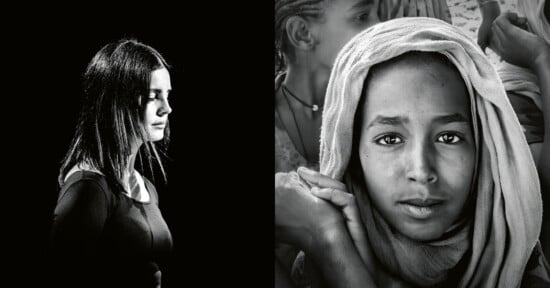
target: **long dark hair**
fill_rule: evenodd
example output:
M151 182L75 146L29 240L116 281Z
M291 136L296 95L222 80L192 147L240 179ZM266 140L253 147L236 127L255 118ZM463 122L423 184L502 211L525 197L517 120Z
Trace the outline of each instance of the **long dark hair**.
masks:
M88 65L83 77L83 99L79 118L74 136L69 149L62 162L58 178L59 185L64 184L64 177L73 166L80 163L85 163L102 172L114 191L125 191L122 181L125 167L127 167L133 141L140 138L144 144L137 157L141 164L143 151L152 173L152 159L156 159L166 181L165 172L155 145L149 140L143 125L146 99L149 93L151 74L155 69L170 68L160 53L153 48L134 39L123 39L117 42L107 44L97 52ZM165 131L165 136L160 143L161 153L166 148L169 141L169 129L167 124Z
M285 55L292 55L288 45L288 39L286 33L286 22L290 16L300 16L306 18L310 18L317 19L323 15L324 9L322 3L329 0L276 0L275 3L275 73L277 74L285 69Z

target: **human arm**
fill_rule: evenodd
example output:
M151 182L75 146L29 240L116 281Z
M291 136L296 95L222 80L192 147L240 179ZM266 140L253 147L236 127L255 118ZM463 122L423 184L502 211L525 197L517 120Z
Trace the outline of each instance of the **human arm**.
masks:
M54 213L54 219L51 232L50 252L54 262L52 279L56 287L82 287L93 286L94 280L101 275L94 275L97 270L95 259L99 237L107 218L108 204L105 193L97 183L91 180L81 180L70 185L59 198Z
M374 267L374 256L370 248L370 244L368 243L366 230L361 219L355 196L347 192L344 184L326 176L316 171L308 169L301 166L298 170L299 175L312 186L311 193L315 196L330 202L341 210L344 217L347 228L351 238L363 261L367 267Z
M541 38L514 25L518 16L513 13L505 13L496 19L493 25L493 37L491 40L491 47L506 61L512 64L531 69L537 75L538 83L541 93L542 110L544 117L544 141L541 146L538 159L534 159L538 170L544 207L544 211L550 211L550 115L550 45ZM550 238L550 213L544 213L542 232L541 238L546 257L550 259Z
M490 37L491 27L493 22L500 14L500 6L497 0L478 0L480 11L482 17L482 21L478 30L478 37L477 41L482 50L485 51L485 48L488 46Z
M302 249L311 258L330 287L375 287L373 279L366 266L363 262L348 233L342 213L335 207L326 201L317 197L310 193L309 188L299 177L297 173L276 173L275 178L275 212L276 240L292 244Z

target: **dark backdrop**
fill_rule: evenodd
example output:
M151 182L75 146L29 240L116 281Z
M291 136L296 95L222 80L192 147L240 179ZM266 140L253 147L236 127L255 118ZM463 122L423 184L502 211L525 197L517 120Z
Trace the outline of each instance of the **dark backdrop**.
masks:
M179 156L185 136L179 115L186 114L181 97L185 97L184 58L187 54L181 36L181 30L158 17L141 15L111 16L75 14L65 15L60 11L54 14L42 14L29 16L27 21L7 22L18 29L6 31L2 41L4 76L3 111L3 136L5 195L10 195L5 202L6 222L4 235L6 254L11 256L7 262L10 269L6 280L16 280L18 287L31 287L39 283L45 284L52 275L62 275L63 271L57 271L48 258L48 239L57 195L59 188L56 180L61 161L73 136L81 100L81 77L89 61L102 46L123 37L133 37L157 49L172 66L171 73L172 86L171 103L174 112L170 116L172 133L171 144L168 154L170 158L166 163L169 181L167 186L158 180L157 186L161 209L173 235L175 245L174 256L162 263L166 287L177 287L179 258L182 246L184 215L181 211L181 196L186 182L176 180L185 171L178 171ZM20 22L27 22L28 26L22 26Z
M238 8L235 3L204 3L203 7L190 2L181 3L176 7L168 7L159 2L136 9L113 9L112 4L96 3L92 6L70 7L50 5L23 7L16 12L5 8L0 37L1 82L3 90L0 107L2 182L0 232L3 267L0 274L0 287L9 282L16 287L45 287L50 276L64 273L51 266L47 253L49 232L58 191L57 176L60 164L74 131L81 98L81 76L92 57L104 44L125 37L133 37L156 48L172 66L171 77L173 90L170 101L173 109L170 120L172 134L167 165L168 185L157 183L161 210L171 230L174 241L174 254L163 263L163 287L193 287L199 281L198 287L221 281L221 287L239 285L242 280L260 277L271 287L273 247L273 124L272 99L273 75L271 2L265 2L264 14L257 5Z

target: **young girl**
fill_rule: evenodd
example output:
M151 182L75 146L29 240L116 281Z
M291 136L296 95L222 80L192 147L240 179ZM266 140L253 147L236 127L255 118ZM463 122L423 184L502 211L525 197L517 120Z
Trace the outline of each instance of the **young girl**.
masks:
M106 45L93 57L84 74L84 100L75 135L61 167L59 177L61 188L55 210L51 236L52 250L56 266L55 285L65 287L161 287L161 271L156 262L170 252L172 245L171 235L158 207L158 196L153 184L134 168L136 157L143 168L156 158L162 168L154 142L168 142L168 115L173 111L167 102L171 87L168 65L162 56L153 48L134 40L121 40Z
M321 271L321 280L333 287L508 287L549 285L548 268L538 243L542 216L541 193L535 166L520 126L494 69L475 43L457 29L441 21L427 18L402 18L374 26L354 37L343 49L337 58L327 91L321 136L321 172L337 182L306 169L280 176L290 184L276 199L276 209L287 209L283 217L276 217L277 235L305 250ZM340 211L315 197L322 198L339 207Z

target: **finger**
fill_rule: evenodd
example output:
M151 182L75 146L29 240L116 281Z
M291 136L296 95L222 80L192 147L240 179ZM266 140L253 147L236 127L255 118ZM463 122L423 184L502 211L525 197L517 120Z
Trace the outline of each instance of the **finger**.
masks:
M517 13L511 12L508 12L504 13L506 18L509 19L510 22L514 23L518 20L518 16Z
M349 225L362 225L361 218L355 199L354 195L346 192L335 189L329 188L319 189L315 187L311 189L312 194L329 202L343 210L343 215L347 221L351 221ZM359 226L358 229L362 229Z
M342 190L347 190L344 184L340 182L313 170L308 169L304 167L300 167L297 171L300 176L312 186L318 186L322 188L332 188Z
M524 29L528 28L527 27L527 18L525 17L518 17L518 18L514 24Z
M300 177L296 172L284 173L280 172L275 174L275 191L278 192L283 191L287 191L291 190L300 193L309 193L309 188ZM280 195L277 192L276 195Z
M332 188L321 188L313 187L311 190L312 194L318 197L328 201L337 206L343 208L352 204L355 200L353 195L344 191Z

